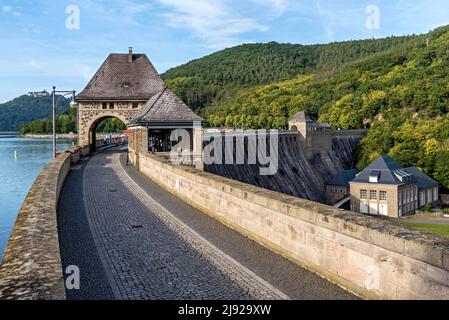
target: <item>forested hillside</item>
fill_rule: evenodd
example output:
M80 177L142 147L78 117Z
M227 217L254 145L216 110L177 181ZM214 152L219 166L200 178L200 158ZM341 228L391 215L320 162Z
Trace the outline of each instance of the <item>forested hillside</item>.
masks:
M51 118L52 112L52 100L51 96L45 97L31 97L24 95L7 102L0 105L0 131L19 131L19 128L23 125L37 119ZM59 105L58 113L63 113L67 109L70 102L69 100L63 98Z
M417 165L449 188L449 28L444 26L426 35L355 42L348 42L326 46L298 47L287 45L294 50L304 50L301 58L293 59L283 45L268 44L251 56L249 52L253 45L237 47L234 52L242 52L242 57L234 56L232 48L167 72L164 76L172 87L184 100L208 119L210 125L243 128L286 128L289 118L298 111L306 111L321 121L326 121L338 128L371 128L368 135L362 142L357 154L358 168L363 168L380 154L388 153L404 165ZM268 60L277 58L281 56L286 59L286 67L272 67ZM269 59L258 58L270 48L285 48L278 53L268 53ZM221 60L230 70L215 68ZM207 84L202 91L196 88L202 83ZM190 90L188 85L192 80L196 83ZM270 80L288 78L282 81L269 82ZM265 63L267 71L262 71Z
M229 91L236 87L238 91L243 87L272 83L272 82L290 79L298 75L327 68L332 73L337 72L342 64L370 56L376 53L385 51L393 48L407 50L411 42L417 40L417 36L405 37L393 37L377 40L352 41L319 45L306 46L294 44L281 44L274 42L263 44L246 44L224 50L167 71L162 77L190 107L196 110L207 106L216 98L221 99L229 96Z

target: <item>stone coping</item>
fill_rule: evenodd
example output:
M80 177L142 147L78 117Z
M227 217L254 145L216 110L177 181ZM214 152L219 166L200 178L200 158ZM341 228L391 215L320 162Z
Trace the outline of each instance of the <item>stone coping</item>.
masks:
M272 191L191 168L172 164L169 159L163 158L147 153L141 153L140 156L147 157L153 160L160 162L162 166L174 171L180 175L221 191L292 217L354 238L391 251L449 271L449 239L436 235L411 229L388 220L375 218L336 208Z
M6 249L0 269L0 300L66 300L64 281L59 246L57 218L57 207L60 191L65 179L69 173L72 162L77 162L83 149L78 147L72 147L61 153L44 168L36 179L25 199L20 210Z

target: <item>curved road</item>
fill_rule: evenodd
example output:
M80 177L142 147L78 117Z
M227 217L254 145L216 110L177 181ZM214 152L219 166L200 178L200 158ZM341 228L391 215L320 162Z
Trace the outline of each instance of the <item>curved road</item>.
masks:
M185 299L189 300L218 299L355 299L353 295L261 246L195 209L167 192L134 169L125 164L126 153L114 149L81 161L80 165L73 167L62 191L58 209L58 218L61 252L64 270L69 265L78 265L81 275L81 290L66 291L69 299Z

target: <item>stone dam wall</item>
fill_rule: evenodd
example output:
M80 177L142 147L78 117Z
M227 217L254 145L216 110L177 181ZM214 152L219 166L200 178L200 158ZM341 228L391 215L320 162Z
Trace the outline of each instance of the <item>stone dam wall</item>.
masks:
M43 169L35 181L23 203L18 216L7 246L0 269L0 300L12 299L17 300L62 300L66 299L62 267L60 255L57 222L57 205L61 189L72 164L76 164L80 158L88 153L87 149L75 147L60 154Z
M168 160L146 153L136 154L138 166L143 173L172 193L220 221L278 253L365 298L380 299L449 299L449 240L445 238L412 230L388 221L376 219L264 189L209 173L196 170L192 168L172 165Z
M323 137L318 134L314 137L314 150L306 150L299 134L295 132L284 132L279 134L279 171L273 176L260 176L259 171L260 165L245 164L239 165L214 164L205 166L205 171L218 175L274 191L322 203L326 203L325 187L340 170L354 168L353 154L365 132L353 130L333 133L325 133ZM320 137L326 142L319 143Z

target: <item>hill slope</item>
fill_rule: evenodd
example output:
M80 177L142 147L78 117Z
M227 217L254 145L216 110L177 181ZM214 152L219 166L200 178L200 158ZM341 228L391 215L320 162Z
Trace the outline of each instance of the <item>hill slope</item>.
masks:
M326 68L337 69L343 64L394 48L401 48L406 51L410 43L420 38L419 36L405 36L374 40L351 41L321 45L314 45L308 46L289 44L281 44L274 42L263 44L247 44L224 50L169 70L161 76L192 109L198 109L208 106L217 97L226 96L231 88L259 85L289 79L297 75Z
M226 50L168 72L164 76L176 92L193 107L199 108L211 125L244 128L287 128L288 118L298 111L306 111L322 121L327 121L338 128L353 128L372 127L368 135L362 142L357 154L358 167L363 168L380 154L387 153L406 166L418 166L449 188L449 74L449 27L442 27L426 35L354 42L307 47L288 47L294 50L302 49L309 53L307 63L293 63L294 59L282 66L271 67L262 57L269 44L257 50L249 46ZM219 78L225 72L214 65L222 60L231 70L227 73L234 76ZM326 56L331 59L323 61L317 52L335 52ZM206 83L204 91L197 91L196 84ZM269 67L259 75L254 70L262 69L265 62ZM242 50L247 53L240 59L239 54ZM268 60L283 54L278 52ZM281 79L277 82L270 82L271 79ZM187 84L194 82L190 90ZM251 58L250 50L256 52ZM208 69L208 62L213 66ZM253 85L258 82L262 85Z
M45 97L31 97L24 95L7 102L0 105L0 131L19 131L19 128L23 125L37 119L51 118L52 112L52 100L51 96ZM58 113L64 112L68 107L70 101L63 98L59 105Z

